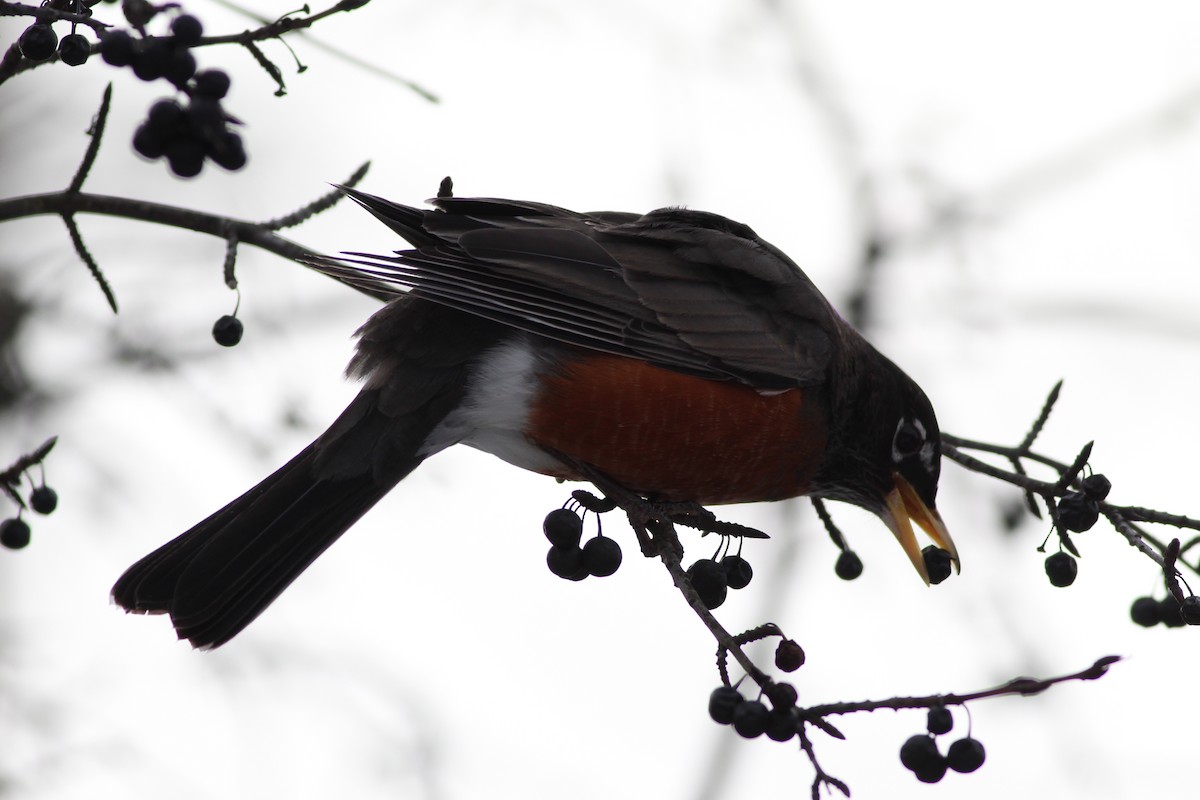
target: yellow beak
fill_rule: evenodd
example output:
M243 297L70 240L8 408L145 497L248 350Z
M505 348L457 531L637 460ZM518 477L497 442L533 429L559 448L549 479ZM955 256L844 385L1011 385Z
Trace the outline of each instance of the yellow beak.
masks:
M895 536L923 580L929 586L929 579L922 554L910 520L915 521L928 535L936 545L949 552L957 571L961 570L958 552L949 533L937 510L928 507L905 478L897 472L893 472L894 488L886 497L886 508L883 520Z

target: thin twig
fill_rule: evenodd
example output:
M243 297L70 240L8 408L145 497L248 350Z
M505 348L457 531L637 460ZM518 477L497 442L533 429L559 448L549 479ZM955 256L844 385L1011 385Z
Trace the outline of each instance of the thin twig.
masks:
M1094 441L1086 443L1068 469L1064 470L1060 478L1054 485L1055 489L1060 493L1066 491L1070 486L1074 484L1079 475L1088 462L1094 445Z
M78 168L67 189L68 193L80 191L88 175L97 155L106 123L112 96L112 85L110 81L103 94L101 104L87 133L90 139L84 155Z
M241 44L248 50L255 60L268 74L277 84L276 97L286 95L286 87L282 72L272 61L270 61L254 41L246 41Z
M928 708L938 705L962 705L976 700L1011 695L1028 696L1038 694L1057 684L1079 680L1094 680L1103 676L1111 665L1121 660L1120 656L1111 655L1099 658L1088 668L1064 675L1044 679L1025 677L1015 678L995 687L974 692L888 698L883 700L873 700L824 704L800 709L802 718L819 717L885 709L897 710L906 709Z
M386 80L404 87L431 103L440 103L440 97L417 82L404 78L352 53L333 46L316 37L305 29L311 27L316 21L335 13L355 10L351 5L365 5L340 3L323 12L307 17L289 17L278 20L271 20L228 0L211 0L216 3L237 12L261 25L259 29L229 36L207 37L201 40L200 46L229 43L242 43L246 40L259 41L278 37L282 34L294 32L298 36L305 38L310 46L322 50L360 70L376 75Z
M73 247L96 281L107 302L114 313L118 313L117 302L113 291L102 271L83 241L81 233L75 222L73 213L61 213L61 217L66 225Z
M850 549L843 534L833 521L831 516L826 507L824 501L819 498L810 498L812 504L818 516L833 542L840 550L845 551Z
M274 231L293 227L300 224L314 216L331 208L346 197L345 193L339 188L335 188L314 201L299 209L286 215L261 223L262 227L267 230ZM349 188L353 188L365 177L372 163L368 161L360 165L342 185Z
M14 488L20 485L22 475L31 467L43 462L54 447L57 441L57 436L52 436L28 454L23 455L2 471L0 471L0 487L20 508L25 508L24 501Z
M1048 395L1038 416L1017 449L1022 452L1028 452L1035 440L1039 436L1047 422L1055 404L1059 397L1064 382L1061 378L1052 388Z
M232 290L237 290L238 284L235 272L235 268L238 249L238 237L236 228L230 226L226 238L226 252L223 265L223 277L225 285Z
M807 735L806 725L802 724L797 726L797 733L801 749L808 758L814 770L814 777L811 787L811 800L819 800L821 786L831 786L837 789L847 798L851 795L848 785L844 782L825 772L818 760L813 746Z

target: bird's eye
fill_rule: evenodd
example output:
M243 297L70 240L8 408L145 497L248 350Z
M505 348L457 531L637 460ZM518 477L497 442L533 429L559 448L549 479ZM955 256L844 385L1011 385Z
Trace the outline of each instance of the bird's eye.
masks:
M898 461L916 454L920 451L925 442L925 431L923 425L918 420L902 419L899 424L894 435L892 450L893 459Z

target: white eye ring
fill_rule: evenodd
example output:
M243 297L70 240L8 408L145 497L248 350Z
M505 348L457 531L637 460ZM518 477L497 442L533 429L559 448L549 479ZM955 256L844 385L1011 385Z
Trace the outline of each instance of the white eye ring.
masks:
M920 420L914 418L908 419L902 418L899 422L893 437L892 448L892 461L898 464L906 458L913 456L921 451L926 442L926 429ZM917 438L912 442L911 446L906 442L900 442L903 434L907 439L915 432Z

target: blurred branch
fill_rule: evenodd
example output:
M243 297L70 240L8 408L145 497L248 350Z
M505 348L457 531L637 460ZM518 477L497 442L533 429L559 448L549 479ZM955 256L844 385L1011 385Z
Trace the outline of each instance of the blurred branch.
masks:
M880 267L890 250L891 236L885 229L880 206L878 179L863 157L860 127L836 78L831 58L822 46L813 26L805 16L800 4L770 0L762 0L762 6L776 21L775 30L785 39L792 62L792 68L827 131L827 140L850 188L850 211L856 225L857 255L852 286L845 303L841 304L847 319L854 327L863 330L871 324L872 296Z
M273 21L239 4L223 0L213 0L214 3L236 12L263 26L259 30L243 34L202 39L201 44L237 43L242 44L278 37L281 33L292 32L303 38L313 47L328 53L336 58L357 68L409 89L431 103L439 103L441 99L437 95L418 83L391 72L348 51L343 50L314 37L305 30L320 18L341 11L348 11L366 5L366 0L343 2L325 11L306 18L287 17ZM259 31L274 30L270 35L260 35Z

